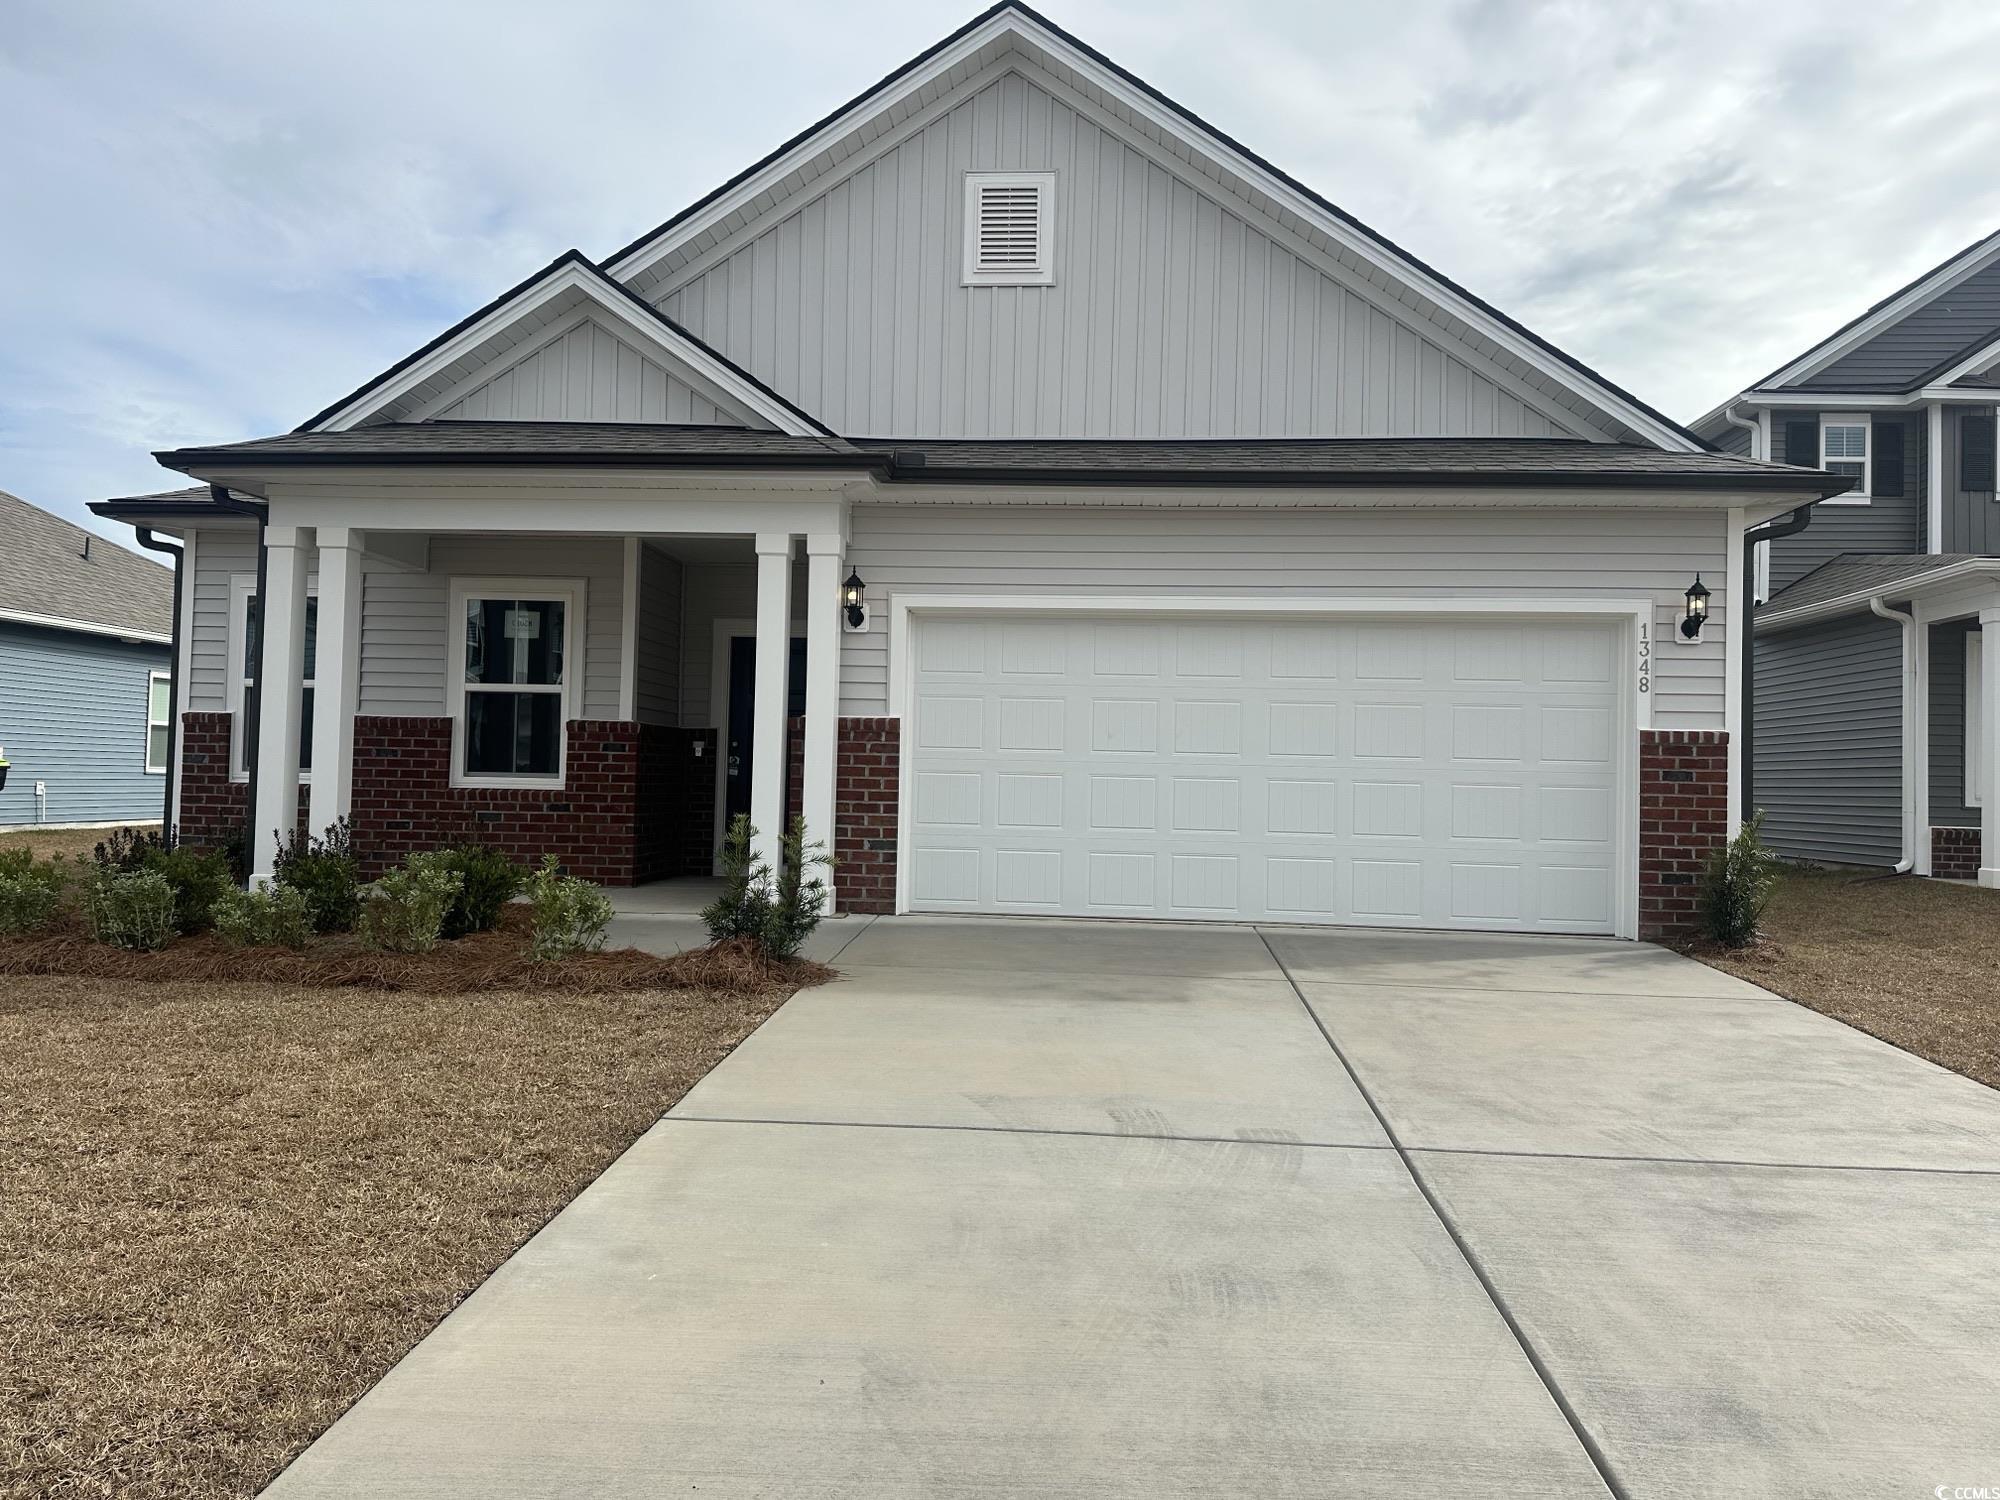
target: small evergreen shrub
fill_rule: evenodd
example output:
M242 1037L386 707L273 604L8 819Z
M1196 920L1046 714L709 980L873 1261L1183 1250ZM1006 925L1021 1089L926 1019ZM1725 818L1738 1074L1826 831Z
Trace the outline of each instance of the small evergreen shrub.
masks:
M589 881L563 875L556 857L548 854L528 883L533 915L532 956L537 961L548 961L602 948L613 911L609 900L601 888Z
M222 854L190 848L156 847L146 851L141 868L159 873L173 889L177 921L182 935L192 935L209 929L212 925L212 907L223 894L236 888L229 864Z
M469 843L409 857L406 863L410 869L429 868L456 874L460 880L459 891L445 915L441 934L447 941L496 928L507 903L521 891L528 874L501 851L482 844Z
M304 892L294 887L273 885L258 891L245 891L231 888L219 896L212 905L212 923L219 937L230 946L305 948L312 939L312 928Z
M803 817L793 817L781 843L781 862L775 891L759 935L769 957L792 958L819 923L826 901L826 886L814 871L816 867L830 867L832 862L822 842L806 843Z
M94 846L93 857L100 873L134 873L147 868L149 857L172 850L174 846L171 836L162 830L141 830L125 826L115 830Z
M1730 841L1711 855L1704 873L1699 898L1699 910L1705 934L1714 941L1730 948L1743 947L1755 937L1774 890L1777 873L1777 859L1761 840L1762 812L1746 823Z
M409 954L429 952L436 947L447 914L462 892L463 878L457 871L442 867L433 856L412 855L402 868L389 871L368 888L360 918L360 935L369 946L384 951Z
M272 876L275 882L302 891L315 933L352 932L358 920L362 898L358 859L353 851L350 821L341 818L319 837L303 835L295 829L277 837L278 847Z
M142 870L130 873L101 873L85 888L85 909L92 933L100 941L135 951L154 951L166 947L177 934L173 887L158 871Z
M40 932L51 926L60 912L66 877L62 864L56 860L38 862L29 849L0 850L0 936L24 936Z
M761 937L773 906L768 866L755 856L753 846L756 832L747 815L739 814L729 821L719 859L724 884L720 895L700 913L712 940L719 942L741 937Z

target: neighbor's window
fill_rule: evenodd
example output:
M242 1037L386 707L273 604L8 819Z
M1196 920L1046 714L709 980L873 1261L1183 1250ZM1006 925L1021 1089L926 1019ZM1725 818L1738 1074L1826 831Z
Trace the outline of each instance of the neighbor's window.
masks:
M463 598L461 626L463 632L461 772L470 777L559 777L565 716L567 637L570 604L566 597L505 597L476 595Z
M316 661L317 597L309 594L306 603L298 764L302 772L310 770L313 733ZM243 598L244 617L241 636L244 646L241 662L240 700L243 707L242 722L246 724L257 714L256 670L261 646L261 599L252 591ZM238 734L235 747L238 773L244 772L246 759L245 736Z
M1854 476L1855 487L1838 498L1847 499L1866 499L1868 491L1867 469L1870 457L1870 421L1866 415L1825 415L1821 423L1821 467L1829 472Z
M149 673L148 686L146 757L145 768L148 773L164 773L170 744L170 718L171 678L168 672L154 671Z

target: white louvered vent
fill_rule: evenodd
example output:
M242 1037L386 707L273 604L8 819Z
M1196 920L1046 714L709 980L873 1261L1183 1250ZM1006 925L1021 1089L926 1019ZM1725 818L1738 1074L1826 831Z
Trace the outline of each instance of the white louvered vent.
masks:
M976 173L967 175L964 282L968 285L1045 285L1053 283L1053 173Z

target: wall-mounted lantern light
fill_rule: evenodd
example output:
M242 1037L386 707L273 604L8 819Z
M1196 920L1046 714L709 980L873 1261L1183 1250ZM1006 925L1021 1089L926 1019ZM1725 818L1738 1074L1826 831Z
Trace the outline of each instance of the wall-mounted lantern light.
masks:
M858 632L867 626L867 609L864 597L865 585L857 571L851 571L842 586L842 601L847 629Z
M1680 627L1680 634L1684 641L1692 643L1699 640L1702 628L1707 616L1710 590L1704 586L1698 573L1696 578L1685 594L1686 612Z

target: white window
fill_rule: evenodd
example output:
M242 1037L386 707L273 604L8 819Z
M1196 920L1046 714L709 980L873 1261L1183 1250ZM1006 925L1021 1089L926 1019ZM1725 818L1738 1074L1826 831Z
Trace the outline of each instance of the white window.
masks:
M1835 498L1832 503L1864 504L1868 502L1868 466L1871 456L1871 429L1869 416L1862 414L1822 414L1820 429L1821 446L1820 467L1831 473L1854 476L1855 488Z
M164 774L170 745L171 673L164 671L151 671L148 675L147 730L145 771L154 774Z
M449 708L454 721L454 783L462 786L563 785L565 726L572 716L581 669L584 586L580 580L520 579L454 579L449 624L453 639Z
M1985 788L1985 760L1983 754L1983 632L1975 628L1967 634L1963 783L1965 806L1983 808Z
M232 717L232 776L239 780L247 776L247 725L257 711L256 677L261 644L261 609L254 575L236 575L232 580L230 631L230 659L235 668L229 683L229 707ZM298 761L302 774L310 772L316 672L317 582L309 579L306 607Z
M1048 285L1053 283L1054 173L973 173L966 176L965 242L963 283L967 285Z

